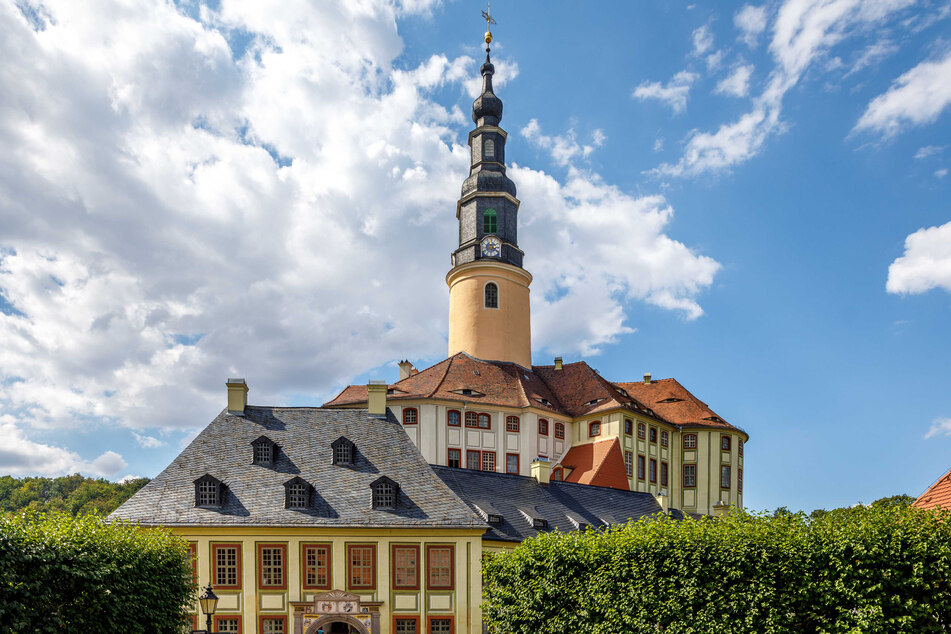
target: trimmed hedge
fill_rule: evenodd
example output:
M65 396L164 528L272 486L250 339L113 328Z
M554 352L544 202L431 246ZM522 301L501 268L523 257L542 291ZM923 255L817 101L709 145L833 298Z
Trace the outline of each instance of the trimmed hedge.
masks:
M801 513L769 517L736 512L725 518L676 521L661 515L602 531L550 533L525 541L510 553L497 554L484 562L483 616L491 631L504 634L657 632L678 633L947 632L951 626L951 514L901 507L862 507L832 511L812 520Z
M107 523L100 517L90 515L78 517L59 513L23 513L0 516L0 634L26 632L49 633L55 632L180 634L185 620L185 610L196 595L185 542L163 530L139 529L127 523Z

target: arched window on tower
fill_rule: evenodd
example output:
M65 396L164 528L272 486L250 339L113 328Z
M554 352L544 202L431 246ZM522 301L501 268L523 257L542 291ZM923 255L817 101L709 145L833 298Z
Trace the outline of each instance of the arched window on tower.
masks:
M494 208L488 208L483 213L483 234L495 234L498 230L498 224L497 213Z
M489 282L491 283L486 284L484 292L485 296L484 304L486 308L499 308L499 296L497 284Z

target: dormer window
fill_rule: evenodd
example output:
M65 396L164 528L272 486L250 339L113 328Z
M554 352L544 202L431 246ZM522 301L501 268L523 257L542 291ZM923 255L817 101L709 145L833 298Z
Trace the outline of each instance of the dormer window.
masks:
M354 443L345 437L341 436L331 444L332 452L332 464L342 466L348 466L354 464L355 448Z
M222 505L223 499L223 483L209 474L207 474L194 481L195 489L195 506L202 508L218 508Z
M658 402L663 403L670 403L681 402L683 399L673 397L669 397Z
M501 525L503 521L501 515L497 514L488 514L488 524L496 526Z
M276 460L276 456L278 447L275 443L265 436L262 436L251 443L253 448L253 453L252 464L268 467L273 467Z
M382 476L376 480L370 485L372 493L372 509L392 510L397 507L399 492L399 485L394 481L386 476Z
M548 530L548 520L543 518L534 518L532 524L532 525L535 530Z
M585 404L588 406L592 406L597 404L601 399L599 399L595 398L597 399L593 399Z
M295 477L284 484L285 490L285 508L290 509L305 509L311 506L311 498L312 486L300 477Z

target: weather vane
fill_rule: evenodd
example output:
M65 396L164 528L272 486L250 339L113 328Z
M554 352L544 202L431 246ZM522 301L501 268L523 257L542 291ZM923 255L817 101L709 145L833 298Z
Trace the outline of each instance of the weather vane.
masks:
M497 22L492 18L491 13L491 3L488 3L488 11L482 11L482 17L486 20L487 26L487 30L484 37L487 45L491 43L492 39L492 35L490 30L491 26Z

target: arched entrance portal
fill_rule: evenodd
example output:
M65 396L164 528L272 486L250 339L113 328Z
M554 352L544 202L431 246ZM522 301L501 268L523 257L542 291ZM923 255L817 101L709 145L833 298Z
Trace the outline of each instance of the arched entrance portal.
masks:
M294 621L292 630L294 634L381 634L379 607L383 604L378 601L365 601L358 595L339 590L331 591L314 596L310 602L291 602L294 609Z
M306 634L370 634L364 625L359 621L351 617L340 615L326 615L311 624L307 630Z

